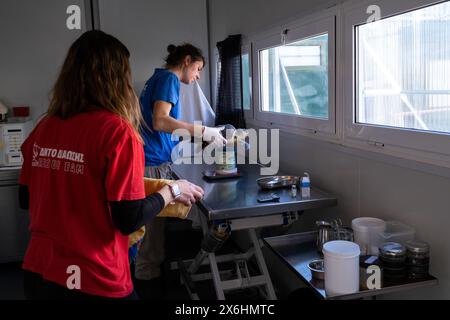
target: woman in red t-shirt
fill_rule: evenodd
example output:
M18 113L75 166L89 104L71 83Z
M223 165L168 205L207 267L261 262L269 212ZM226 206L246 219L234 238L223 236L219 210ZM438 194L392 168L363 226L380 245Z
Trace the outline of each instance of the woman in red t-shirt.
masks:
M136 298L131 279L128 257L128 236L154 218L165 206L174 201L190 205L203 197L203 189L186 181L177 181L146 198L144 187L144 158L142 142L139 133L142 118L138 100L132 88L128 49L118 40L100 31L88 31L76 40L70 48L54 88L47 115L41 120L22 146L24 162L20 178L19 198L22 208L29 208L31 239L23 262L25 294L28 299L55 299Z

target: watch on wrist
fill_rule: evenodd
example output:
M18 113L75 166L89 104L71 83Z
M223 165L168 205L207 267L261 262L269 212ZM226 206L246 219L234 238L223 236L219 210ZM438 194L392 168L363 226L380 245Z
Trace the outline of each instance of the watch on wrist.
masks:
M175 200L181 196L182 194L181 190L178 184L176 183L173 183L169 184L169 187L173 197L174 197L174 201Z

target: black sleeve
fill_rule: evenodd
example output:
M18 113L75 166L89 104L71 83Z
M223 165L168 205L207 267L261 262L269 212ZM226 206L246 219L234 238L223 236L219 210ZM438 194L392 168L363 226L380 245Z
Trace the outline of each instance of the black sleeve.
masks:
M138 230L143 226L150 221L160 213L164 207L165 201L161 194L155 193L141 200L129 201L110 202L111 211L113 223L120 231L123 235L129 235Z
M19 185L19 191L18 195L19 201L19 205L21 209L28 210L29 208L29 191L28 186L24 185Z
M158 192L142 200L113 202L110 203L113 222L115 226L119 229L122 234L128 235L138 230L156 216L164 207L164 199ZM27 185L19 185L19 194L18 194L20 209L29 210L29 190Z

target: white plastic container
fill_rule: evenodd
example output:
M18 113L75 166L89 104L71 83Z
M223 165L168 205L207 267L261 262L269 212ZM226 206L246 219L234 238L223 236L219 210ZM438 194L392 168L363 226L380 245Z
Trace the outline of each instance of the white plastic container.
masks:
M347 241L332 241L324 244L323 250L324 258L325 282L325 289L327 296L333 296L357 293L359 290L359 262L360 250L359 246L355 243Z
M386 225L385 230L375 233L371 241L373 245L379 248L385 243L390 242L401 243L399 244L405 245L406 242L415 239L415 229L405 224L395 221L386 221Z
M354 239L356 243L360 246L361 254L364 255L378 255L378 244L375 242L373 240L378 233L385 231L386 225L385 221L377 218L363 217L361 218L357 218L352 221L352 228L354 232Z

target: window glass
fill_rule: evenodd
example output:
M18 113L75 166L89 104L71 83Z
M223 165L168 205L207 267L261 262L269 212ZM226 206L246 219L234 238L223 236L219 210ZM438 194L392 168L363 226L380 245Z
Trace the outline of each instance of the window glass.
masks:
M357 123L448 133L450 130L450 1L440 4L431 6L357 27L356 38L357 42L356 53L357 87L356 110L355 114Z
M250 70L250 66L249 53L248 55L247 53L242 55L241 60L242 58L242 78L243 100L243 106L244 110L250 110L251 106L251 85Z
M328 34L316 36L292 43L260 51L261 97L262 111L296 115L306 117L324 119L329 119L329 111L328 46Z

